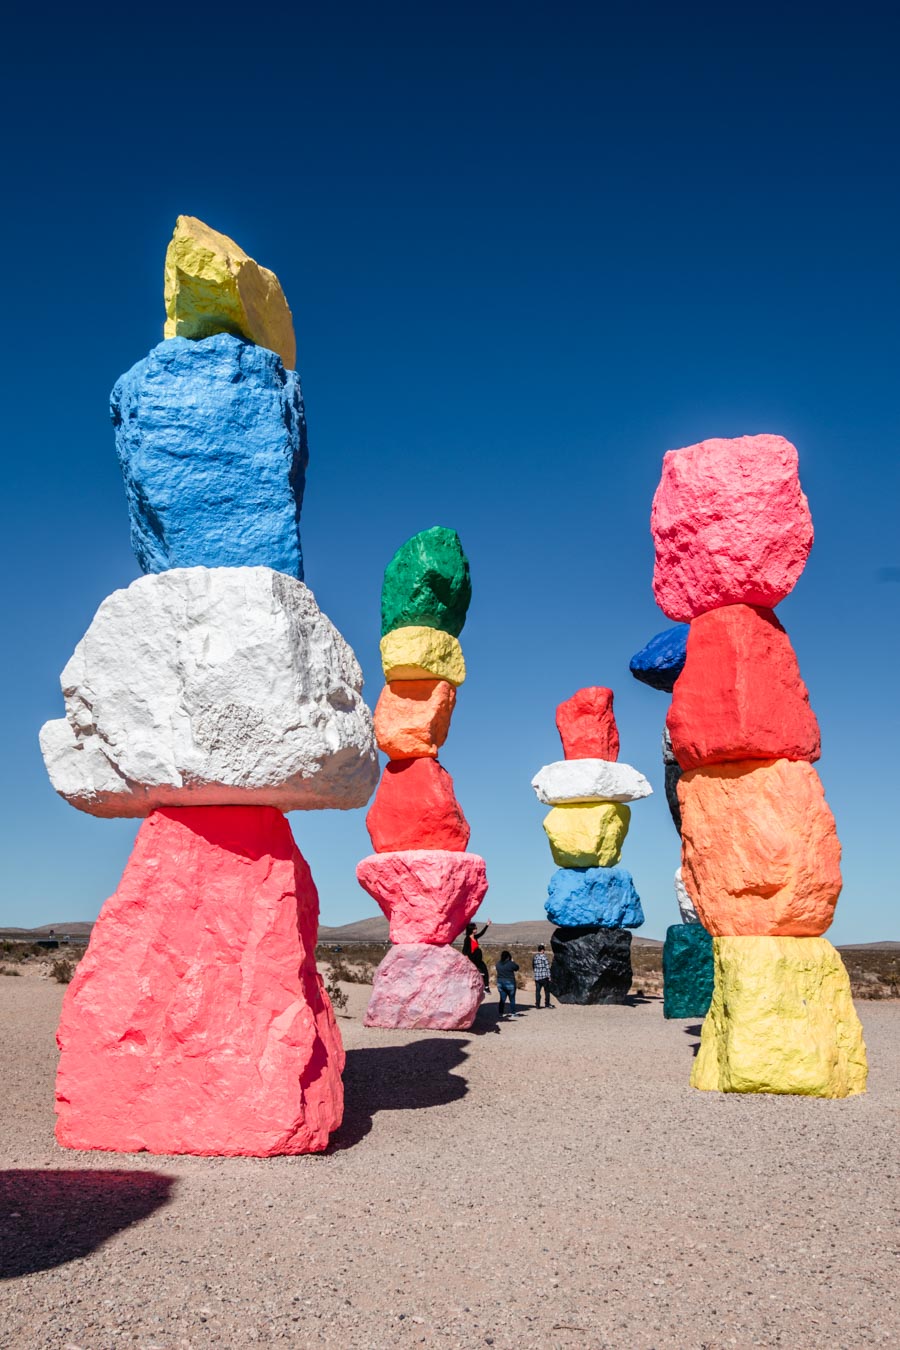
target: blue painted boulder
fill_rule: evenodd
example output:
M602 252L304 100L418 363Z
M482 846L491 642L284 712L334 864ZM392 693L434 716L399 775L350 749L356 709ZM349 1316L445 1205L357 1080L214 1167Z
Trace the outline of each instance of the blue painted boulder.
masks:
M177 337L163 342L119 379L110 398L117 453L125 482L134 551L143 572L155 573L175 568L261 565L303 579L299 522L308 456L304 410L298 375L284 367L278 354L223 332L200 342Z
M629 669L636 679L658 690L671 693L685 663L686 649L689 624L679 624L656 635L637 653L631 658Z
M551 922L562 927L582 927L599 925L610 928L636 928L644 923L643 910L629 870L619 866L612 867L561 868L554 873L550 881L545 909Z
M712 998L714 979L713 938L699 923L671 925L667 930L663 951L663 1016L668 1019L705 1017Z

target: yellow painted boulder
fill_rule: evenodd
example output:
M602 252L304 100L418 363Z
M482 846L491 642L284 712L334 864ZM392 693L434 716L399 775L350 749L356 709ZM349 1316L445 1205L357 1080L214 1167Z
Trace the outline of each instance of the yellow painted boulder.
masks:
M630 808L623 803L602 802L587 804L572 804L556 806L544 817L543 826L549 840L553 858L557 865L565 868L613 866L618 862L630 822Z
M296 368L296 345L291 313L279 281L273 272L256 264L234 241L191 216L179 216L165 259L165 337L200 339L224 332L243 337L278 354L288 370Z
M456 687L465 681L466 669L461 647L457 638L442 630L421 626L408 626L394 629L381 638L380 647L384 675L387 682L432 679L444 680Z
M775 1093L837 1098L865 1091L867 1063L861 1025L852 1002L848 976L837 950L823 937L734 936L714 938L715 985L712 1002L703 1026L700 1046L691 1077L692 1086L698 1089L748 1093Z

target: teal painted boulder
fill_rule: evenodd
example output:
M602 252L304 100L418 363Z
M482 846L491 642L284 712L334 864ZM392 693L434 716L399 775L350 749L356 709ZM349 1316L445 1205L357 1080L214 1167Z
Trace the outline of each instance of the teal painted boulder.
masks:
M664 1018L671 1019L705 1017L711 1003L714 979L713 942L711 935L698 923L672 925L668 928L663 949L663 977L664 981L663 1008Z
M457 637L463 628L472 593L468 560L455 530L434 526L415 535L400 547L386 568L382 590L382 636L402 627L426 627L441 630Z

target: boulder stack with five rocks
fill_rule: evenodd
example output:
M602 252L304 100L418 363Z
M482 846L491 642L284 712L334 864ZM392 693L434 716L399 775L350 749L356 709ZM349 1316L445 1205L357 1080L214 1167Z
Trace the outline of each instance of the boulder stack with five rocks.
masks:
M438 751L447 738L458 687L466 676L459 640L471 597L470 567L455 531L435 526L410 538L389 562L383 582L381 654L386 683L375 710L375 739L389 759L366 821L375 852L357 865L357 879L389 919L392 948L377 970L364 1024L371 1027L453 1029L470 1027L483 997L483 978L469 960L450 945L475 914L488 888L483 858L467 851L470 829L456 799L452 779L438 762Z
M864 1091L867 1069L864 1043L841 958L825 937L841 887L840 848L833 819L812 762L820 755L819 731L790 641L772 610L793 588L805 564L814 537L808 503L800 488L796 448L779 436L763 435L709 441L667 453L651 519L656 552L654 587L657 603L671 619L690 623L684 668L676 681L667 726L682 775L678 788L682 817L684 885L702 924L714 937L715 987L691 1081L697 1088L841 1097Z
M556 930L552 936L551 989L561 1003L613 1003L625 1001L632 981L630 929L640 926L645 919L630 872L618 865L630 818L629 802L651 795L652 789L646 779L629 765L618 762L619 736L614 714L612 690L602 687L582 688L557 708L556 721L566 759L544 766L531 782L539 801L551 808L543 823L558 870L551 879L545 909Z
M61 676L67 717L44 725L40 741L52 784L72 805L95 816L144 818L118 890L105 904L64 1002L58 1035L57 1138L68 1147L165 1153L272 1155L319 1151L342 1120L344 1048L315 961L319 901L309 868L295 844L284 811L363 806L376 784L377 766L371 713L361 697L362 675L354 654L304 585L298 527L307 459L306 432L290 312L276 277L252 261L234 242L190 217L180 217L165 261L166 339L116 383L111 409L130 515L132 544L144 576L105 600Z

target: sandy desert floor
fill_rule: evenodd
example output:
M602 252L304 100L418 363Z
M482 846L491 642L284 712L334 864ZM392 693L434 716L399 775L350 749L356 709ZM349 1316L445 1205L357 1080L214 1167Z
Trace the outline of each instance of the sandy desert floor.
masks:
M53 1141L54 1031L63 990L51 981L24 978L0 980L0 1261L0 1346L13 1348L185 1350L284 1343L295 1347L616 1347L848 1347L900 1345L898 1195L900 1100L900 1002L861 1005L872 1069L868 1095L843 1102L698 1094L686 1085L699 1026L664 1022L657 999L632 1007L531 1009L514 1023L498 1024L493 1006L483 1008L473 1031L455 1034L371 1032L360 1025L368 988L351 985L348 1015L339 1019L348 1052L346 1121L329 1155L290 1160L160 1158L62 1152Z

